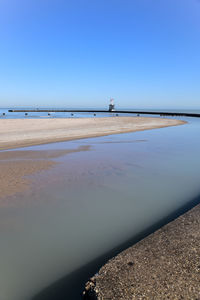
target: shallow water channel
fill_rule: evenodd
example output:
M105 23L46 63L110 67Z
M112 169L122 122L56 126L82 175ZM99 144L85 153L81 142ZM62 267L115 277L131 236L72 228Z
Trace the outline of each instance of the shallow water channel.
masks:
M187 118L188 124L180 126L139 132L44 145L18 149L32 154L23 156L16 156L16 150L11 151L15 160L40 161L40 155L33 155L33 152L44 154L45 159L56 162L48 169L29 175L29 184L26 190L3 199L0 204L0 300L49 299L80 299L80 287L89 278L91 272L96 272L101 264L120 249L119 246L124 244L166 217L200 194L199 180L200 176L200 119Z

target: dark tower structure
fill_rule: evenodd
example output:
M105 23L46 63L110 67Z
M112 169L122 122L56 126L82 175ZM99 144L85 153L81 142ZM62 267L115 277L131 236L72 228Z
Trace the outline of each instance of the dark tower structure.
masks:
M115 110L114 99L111 98L110 101L109 108L110 113L111 112Z

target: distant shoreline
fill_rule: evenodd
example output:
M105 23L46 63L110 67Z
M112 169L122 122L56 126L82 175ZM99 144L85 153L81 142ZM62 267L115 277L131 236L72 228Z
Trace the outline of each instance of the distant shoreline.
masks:
M181 125L185 124L187 122L179 120L162 118L138 117L106 117L104 118L61 119L4 119L0 120L0 150L11 149L36 145L80 139L85 138L89 138L109 135L154 129L165 127Z

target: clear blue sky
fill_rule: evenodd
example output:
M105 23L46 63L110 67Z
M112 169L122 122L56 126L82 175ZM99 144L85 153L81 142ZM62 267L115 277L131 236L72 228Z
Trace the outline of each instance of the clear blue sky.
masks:
M68 107L102 107L106 106L110 97L115 98L118 107L200 107L200 0L194 0L62 0L0 0L0 106L13 106L20 105Z

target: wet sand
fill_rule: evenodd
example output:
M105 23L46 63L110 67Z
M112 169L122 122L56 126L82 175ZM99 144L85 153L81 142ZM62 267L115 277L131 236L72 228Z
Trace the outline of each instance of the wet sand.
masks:
M18 119L6 119L0 120L0 149L8 149L43 144L54 142L71 140L85 138L109 135L111 134L115 134L153 129L178 125L185 124L185 122L180 120L162 118L138 117L107 117L103 118L93 118L71 119Z
M180 217L144 239L132 247L124 251L104 265L96 275L86 284L85 295L84 299L91 300L100 300L113 299L117 300L138 299L155 299L159 300L176 299L200 299L200 261L200 238L199 234L200 230L200 204Z
M72 153L84 151L88 151L90 146L81 146L75 149L61 150L42 150L32 151L28 150L24 151L6 151L0 152L0 166L1 170L0 175L0 192L1 190L0 199L0 205L6 204L6 197L15 195L17 193L25 192L29 187L31 180L29 176L45 170L47 170L57 164L57 162L52 160L55 158ZM11 206L13 204L9 202Z

